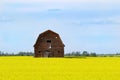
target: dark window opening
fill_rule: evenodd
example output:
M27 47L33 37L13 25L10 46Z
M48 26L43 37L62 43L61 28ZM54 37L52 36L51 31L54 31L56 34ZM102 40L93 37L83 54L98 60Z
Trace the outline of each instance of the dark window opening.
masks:
M60 53L60 51L57 52Z
M41 51L38 52L41 53Z
M51 40L47 40L47 43L51 43Z

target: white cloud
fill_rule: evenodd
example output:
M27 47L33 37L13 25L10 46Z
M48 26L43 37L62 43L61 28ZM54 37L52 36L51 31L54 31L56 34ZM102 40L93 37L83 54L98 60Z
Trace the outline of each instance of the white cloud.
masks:
M116 23L120 24L120 15L115 15L109 18L108 19L115 23Z
M65 9L63 10L68 9L74 9L72 10L76 9L80 9L78 10L83 9L83 10L86 9L91 10L96 9L96 10L100 9L104 10L106 9L110 9L115 7L116 9L116 7L119 8L120 1L118 0L113 0L115 1L111 0L5 0L6 3L13 4L20 4L18 5L22 4L20 5L24 4L28 5L29 3L29 6L23 6L16 9L15 12L16 10L19 11L26 12L30 12L34 11L33 12L46 10L47 9ZM15 5L14 8L16 8ZM33 5L34 3L34 7Z

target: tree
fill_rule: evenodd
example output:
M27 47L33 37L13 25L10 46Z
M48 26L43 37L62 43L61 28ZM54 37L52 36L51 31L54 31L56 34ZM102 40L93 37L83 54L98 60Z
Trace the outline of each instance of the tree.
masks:
M97 56L95 52L93 52L89 54L91 55L89 56L96 57Z
M0 55L1 57L2 53L0 50Z
M82 55L85 56L89 56L89 53L87 51L83 51Z
M78 52L75 52L75 56L80 56L80 52L76 51Z

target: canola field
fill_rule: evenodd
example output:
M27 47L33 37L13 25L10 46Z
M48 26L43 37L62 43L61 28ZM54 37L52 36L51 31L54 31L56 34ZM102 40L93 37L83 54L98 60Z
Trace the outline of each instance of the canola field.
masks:
M118 57L98 57L92 58L94 57L84 58L42 58L24 57L0 57L0 80L120 80L120 58Z

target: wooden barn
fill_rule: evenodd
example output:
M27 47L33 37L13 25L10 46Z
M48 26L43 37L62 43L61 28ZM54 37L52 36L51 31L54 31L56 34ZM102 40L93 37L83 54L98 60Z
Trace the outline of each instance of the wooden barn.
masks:
M40 34L34 46L34 51L35 55L33 56L38 57L64 57L64 48L65 46L62 41L58 33L55 32L50 30L48 30Z

